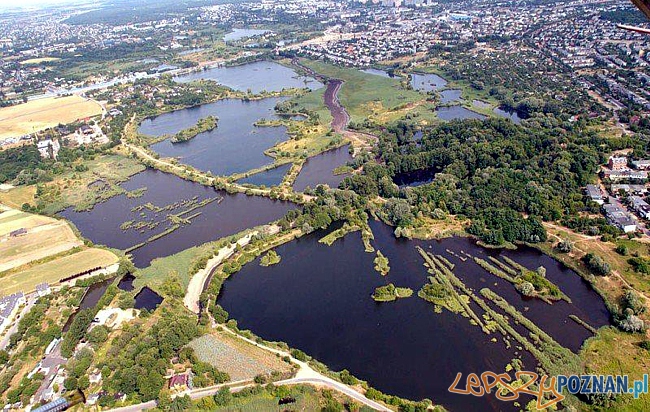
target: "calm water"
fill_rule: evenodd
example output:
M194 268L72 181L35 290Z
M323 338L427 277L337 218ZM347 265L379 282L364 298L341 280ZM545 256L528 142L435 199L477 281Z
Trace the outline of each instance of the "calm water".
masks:
M263 152L277 143L288 139L285 127L257 127L253 124L260 119L277 119L274 108L277 103L286 100L286 98L269 98L260 100L248 101L236 99L222 100L192 108L174 111L143 122L139 129L141 133L154 136L171 135L196 124L199 119L212 115L219 118L217 129L201 134L186 142L176 143L166 140L155 144L150 147L162 156L179 158L182 163L188 164L204 171L209 171L217 175L227 175L247 171L273 162L273 159L265 155Z
M125 196L116 196L86 212L76 212L69 208L60 214L74 223L84 236L96 243L124 250L145 241L152 236L163 232L172 225L167 219L167 214L177 214L190 208L187 206L158 212L144 208L140 210L132 209L149 203L159 207L164 207L180 201L187 201L195 197L199 201L209 198L223 198L221 202L215 201L187 213L184 218L201 211L201 214L192 219L190 224L181 225L179 229L132 252L134 265L145 268L154 258L167 256L197 245L239 232L244 229L273 221L281 217L295 205L289 202L275 201L263 197L240 194L231 195L199 184L183 180L173 175L149 169L134 176L121 186L128 190L146 187L144 195L138 198L129 198ZM150 223L156 227L137 230L133 228L125 230L120 228L121 224L128 221Z
M307 159L301 171L295 181L293 187L294 191L303 191L308 187L314 188L319 184L326 184L334 188L344 179L345 175L334 175L333 170L338 167L346 164L353 159L349 152L349 147L348 145L328 151Z
M426 169L422 170L414 170L416 171L402 173L395 175L393 179L394 183L401 187L408 186L413 187L423 185L429 183L433 181L435 177L435 171L430 169Z
M476 100L476 99L472 101L473 106L477 107L478 108L490 108L491 106L491 104L483 101L481 100Z
M304 237L275 249L283 257L280 264L264 268L257 261L250 263L224 283L219 302L239 324L266 339L283 341L306 352L336 370L347 369L381 391L412 399L430 398L454 411L487 410L512 410L517 408L488 397L479 398L450 394L447 390L457 372L503 371L506 364L518 356L514 347L507 351L500 337L497 343L489 341L494 335L487 335L463 317L444 311L440 314L434 313L433 306L416 296L390 303L375 303L370 296L376 287L390 282L417 290L427 282L427 273L415 246L420 245L433 253L441 254L457 265L454 273L476 291L488 286L509 301L561 343L575 352L590 333L567 317L573 313L595 327L607 324L609 317L601 298L578 276L547 256L528 248L503 253L529 267L546 266L548 277L574 300L572 305L560 301L550 306L538 300L523 300L511 285L487 273L470 259L464 263L444 250L463 251L479 256L496 255L501 252L480 248L467 238L455 238L431 242L395 239L390 227L373 221L374 243L390 260L391 271L385 279L373 270L373 254L364 253L359 233L352 233L330 247L317 243L323 232ZM522 355L525 367L534 368L536 363L525 351Z
M511 120L516 124L520 124L522 120L522 119L515 110L508 110L504 108L500 108L498 107L493 110L496 115L507 118Z
M95 283L88 287L81 301L78 309L69 317L64 326L62 330L66 332L69 328L78 312L84 309L94 308L97 304L108 288L112 283L114 279L112 278L99 282Z
M251 37L265 34L270 32L269 30L251 29L240 29L235 28L231 32L226 34L222 39L227 42L230 41L234 41L249 37Z
M458 119L485 119L486 116L473 111L467 109L461 106L450 106L448 107L441 107L436 109L436 112L439 118L442 120L448 121Z
M445 87L447 83L447 81L441 77L435 74L415 73L411 73L411 84L414 89L423 92L427 92L439 90Z
M259 173L253 175L239 180L236 182L243 184L247 184L245 183L261 186L263 185L268 187L272 186L276 186L280 184L283 180L284 176L291 168L292 164L290 163Z
M301 76L297 74L294 70L274 62L266 61L259 61L238 66L213 68L208 70L176 77L175 80L179 82L189 82L202 79L207 80L212 80L236 90L243 91L251 90L254 93L259 93L263 91L279 91L289 88L301 88L318 89L324 85L311 77Z
M149 311L154 311L161 302L162 304L163 298L148 287L144 287L135 297L134 309L146 309Z
M445 90L440 93L441 97L440 103L443 104L456 103L460 101L461 99L461 90L457 89L447 89L449 90Z
M133 283L136 277L129 273L125 275L120 280L118 284L118 288L121 290L126 291L133 291L134 287Z
M390 74L386 71L378 69L370 68L366 69L360 70L365 73L379 76L387 78L394 78L395 76Z

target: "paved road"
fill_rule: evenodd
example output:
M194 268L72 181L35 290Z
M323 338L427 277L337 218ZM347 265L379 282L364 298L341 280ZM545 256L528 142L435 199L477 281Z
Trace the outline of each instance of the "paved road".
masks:
M227 327L222 330L232 334L235 337L259 348L278 355L282 357L289 357L290 361L299 367L298 371L295 377L288 379L274 382L275 385L292 385L305 384L319 386L338 391L360 403L381 412L393 412L391 409L379 403L369 399L362 393L351 387L328 377L314 370L305 362L300 361L296 359L287 352L260 344L252 340L237 334ZM213 396L222 388L226 386L230 387L232 392L236 392L254 385L249 379L244 381L237 381L193 390L180 393L177 396L189 395L191 399L196 400L208 396ZM155 407L155 402L151 401L145 403L114 409L110 412L138 412Z
M17 315L14 321L0 340L0 350L3 350L9 345L10 337L17 331L19 320L32 309L37 299L34 294L26 295L26 304L24 308Z

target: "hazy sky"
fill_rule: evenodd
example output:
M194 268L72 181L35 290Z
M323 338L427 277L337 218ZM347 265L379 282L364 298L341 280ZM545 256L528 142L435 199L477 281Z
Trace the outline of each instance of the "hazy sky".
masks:
M58 5L68 3L99 3L99 0L18 0L20 1L12 0L0 0L0 9L10 9L39 6L44 5Z

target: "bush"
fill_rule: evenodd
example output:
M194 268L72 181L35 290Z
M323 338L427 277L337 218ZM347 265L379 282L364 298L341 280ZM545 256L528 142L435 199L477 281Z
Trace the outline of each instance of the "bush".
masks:
M583 257L583 261L592 272L596 275L602 276L606 276L610 274L611 270L611 266L600 257L592 253L588 253Z
M636 333L644 332L645 328L644 322L640 318L635 315L629 315L622 320L618 322L618 327L625 332Z

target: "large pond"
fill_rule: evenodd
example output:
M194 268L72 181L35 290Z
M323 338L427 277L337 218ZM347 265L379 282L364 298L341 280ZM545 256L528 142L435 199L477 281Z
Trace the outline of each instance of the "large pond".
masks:
M438 75L434 74L416 73L411 73L411 86L416 90L423 92L437 91L443 88L447 85L447 81L443 78Z
M132 252L134 265L145 268L154 258L170 255L200 244L233 234L245 229L270 222L281 217L295 205L289 202L276 201L263 197L240 194L231 194L181 179L173 175L149 169L134 176L122 185L127 191L146 188L142 197L117 196L95 206L91 211L79 212L69 209L62 212L62 216L74 223L84 236L95 243L124 250L139 244L168 230L175 221L181 220L179 229L148 243ZM210 199L211 203L201 204L205 199Z
M258 127L253 124L260 119L277 119L274 108L278 102L286 100L286 98L268 98L259 100L246 101L238 99L227 99L191 108L174 111L144 121L138 130L142 133L155 136L171 135L196 124L199 119L212 115L219 118L217 129L200 134L187 142L173 143L168 139L152 145L151 148L162 156L179 158L181 162L218 175L228 175L253 169L273 162L273 159L264 154L265 150L288 138L285 127Z
M487 410L517 410L514 406L503 403L490 396L480 398L451 394L447 390L457 374L480 373L487 370L502 372L511 359L521 356L526 368L535 368L535 362L529 354L506 348L501 339L496 342L465 318L448 312L435 313L433 305L415 296L390 303L376 303L369 297L376 287L391 282L398 286L411 287L416 293L427 280L427 273L414 246L419 245L433 253L443 255L456 265L454 273L476 292L487 286L505 298L562 344L575 352L590 334L586 329L569 319L568 314L575 314L596 328L607 324L609 317L603 301L580 277L554 260L530 248L504 252L479 248L471 239L455 238L438 241L410 241L394 238L391 227L372 221L376 247L390 259L391 272L384 278L373 270L373 254L365 253L359 233L353 233L329 247L317 242L324 232L314 233L275 249L283 260L277 265L262 268L256 259L224 283L219 302L242 327L266 339L285 342L310 354L335 370L347 369L381 391L412 399L430 398L454 411ZM505 255L532 269L542 265L547 268L547 277L554 282L573 300L573 304L559 302L549 305L538 300L523 300L510 284L486 272L470 259L464 261L451 255L446 249L460 255L462 250L475 256Z
M457 103L461 101L461 95L462 91L459 89L450 89L440 92L441 97L440 102L442 104L444 104Z
M431 182L434 180L436 172L432 169L422 169L409 172L402 173L395 175L393 179L394 183L401 187L409 186L414 187L423 185Z
M461 119L479 119L481 120L487 117L474 111L469 110L462 106L456 105L457 106L440 107L436 109L437 116L442 120L448 121L452 120Z
M361 71L365 73L387 78L394 78L395 76L383 70L372 68L368 68L366 69L362 69Z
M250 37L262 35L270 32L269 30L253 29L243 29L235 28L230 32L223 36L223 40L227 42L239 40Z
M301 171L295 181L293 187L294 191L303 191L308 187L314 188L319 184L326 184L333 188L337 187L346 175L341 174L335 175L334 169L347 163L353 159L349 152L349 147L348 145L328 151L307 159Z
M504 108L496 107L493 111L496 115L507 118L511 120L516 124L520 124L523 119L519 115L517 111L511 110Z
M292 69L274 62L266 61L259 61L238 66L222 67L215 68L176 77L175 80L179 82L189 82L197 80L212 80L236 90L243 91L251 90L254 93L259 93L263 91L279 91L290 88L301 88L318 89L324 85L313 78L299 75Z
M236 182L243 184L250 184L258 186L264 186L268 187L275 186L279 185L282 181L285 175L291 168L292 164L288 163L274 168L269 170L264 171L241 179Z

